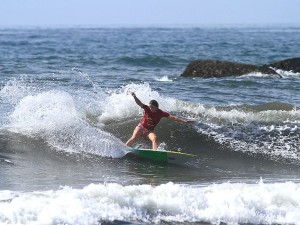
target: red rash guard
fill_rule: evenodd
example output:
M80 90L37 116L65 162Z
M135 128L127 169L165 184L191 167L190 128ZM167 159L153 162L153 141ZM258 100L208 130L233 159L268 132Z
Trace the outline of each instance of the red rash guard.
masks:
M170 115L170 114L159 109L154 113L150 110L149 106L145 105L142 106L142 107L144 110L144 117L140 123L143 127L150 131L153 131L155 127L159 122L162 117L169 117Z

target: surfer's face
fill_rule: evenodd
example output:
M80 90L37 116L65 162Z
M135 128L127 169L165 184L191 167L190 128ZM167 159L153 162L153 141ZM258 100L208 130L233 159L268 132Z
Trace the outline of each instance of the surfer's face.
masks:
M159 108L152 104L149 104L149 107L152 113L155 113L158 109Z

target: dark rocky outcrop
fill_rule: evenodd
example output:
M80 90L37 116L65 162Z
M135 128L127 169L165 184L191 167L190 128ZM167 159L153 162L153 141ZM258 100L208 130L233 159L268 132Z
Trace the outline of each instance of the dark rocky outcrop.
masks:
M198 60L190 63L182 74L181 76L188 77L198 77L207 78L216 77L220 77L239 76L255 72L259 72L265 74L279 75L277 73L266 65L261 67L255 65L238 63L225 61L213 60Z
M271 64L267 65L270 67L283 70L286 71L292 71L298 73L300 73L300 58L291 58L289 59L288 59Z

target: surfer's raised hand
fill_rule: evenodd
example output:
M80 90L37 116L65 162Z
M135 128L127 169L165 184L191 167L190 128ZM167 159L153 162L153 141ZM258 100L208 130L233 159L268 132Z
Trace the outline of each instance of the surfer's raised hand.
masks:
M137 105L139 105L141 107L144 105L136 96L134 92L131 93L131 94L133 97Z

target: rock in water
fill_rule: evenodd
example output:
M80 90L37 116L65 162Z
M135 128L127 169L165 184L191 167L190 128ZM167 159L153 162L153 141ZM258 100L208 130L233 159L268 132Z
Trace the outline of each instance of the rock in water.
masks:
M279 69L286 71L292 71L296 73L300 73L300 58L292 58L288 59L271 64L267 65L274 68Z
M255 72L259 72L265 74L279 75L275 72L275 71L267 67L268 66L259 67L255 65L238 63L225 61L213 60L197 60L190 63L185 70L181 75L181 76L186 77L198 77L207 78L216 77L220 77L239 76Z

